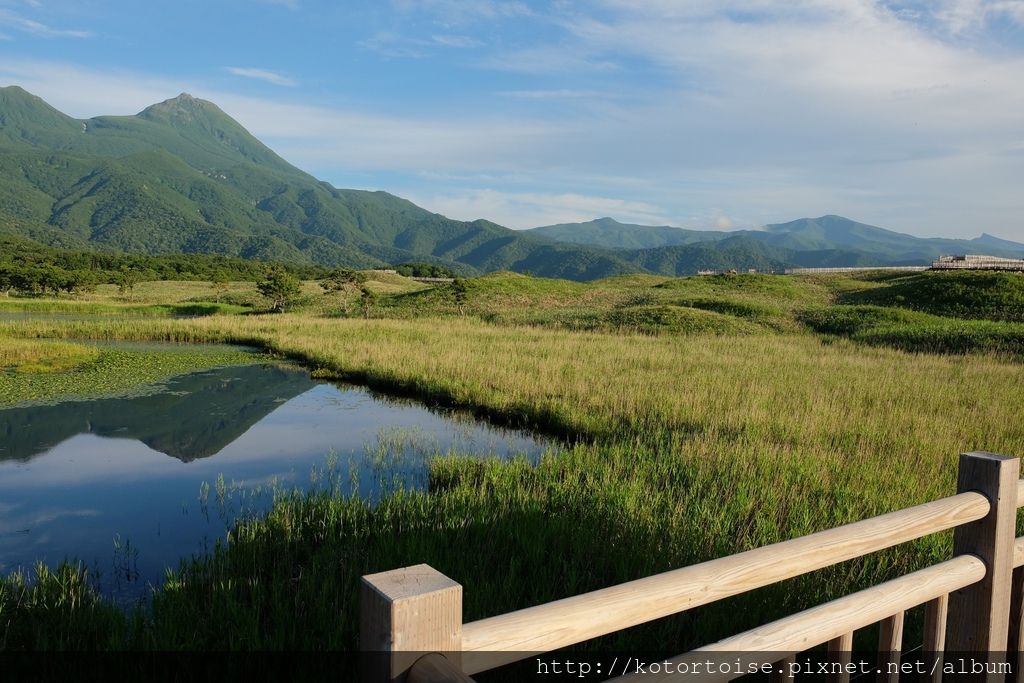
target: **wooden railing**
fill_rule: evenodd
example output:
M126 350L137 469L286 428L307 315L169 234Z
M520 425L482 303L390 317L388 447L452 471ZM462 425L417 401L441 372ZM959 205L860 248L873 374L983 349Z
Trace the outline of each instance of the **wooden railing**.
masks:
M462 586L425 564L362 577L361 650L382 653L363 680L424 682L471 681L470 675L704 605L945 530L954 529L953 558L670 659L675 666L706 660L712 652L728 652L743 664L762 663L767 653L777 660L826 644L837 661L850 655L855 630L880 622L879 652L889 661L899 661L905 611L925 604L924 651L986 654L1021 651L1024 568L1024 538L1014 538L1017 509L1024 504L1024 485L1016 458L981 452L961 454L956 495L821 532L537 606L462 624ZM705 675L700 680L727 680L732 676ZM648 673L640 679L646 682L660 679Z

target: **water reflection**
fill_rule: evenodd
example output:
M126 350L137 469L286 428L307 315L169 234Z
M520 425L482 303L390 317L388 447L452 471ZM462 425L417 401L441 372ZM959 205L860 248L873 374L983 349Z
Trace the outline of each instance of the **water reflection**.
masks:
M305 372L281 366L253 365L218 369L173 378L161 392L131 398L116 398L61 403L57 405L0 410L0 460L30 460L77 434L137 440L152 449L186 462L211 456L221 451L282 403L316 386Z
M0 410L0 573L41 560L53 565L66 557L80 558L101 571L104 592L121 597L139 595L147 582L159 583L166 567L209 546L240 514L258 512L270 506L272 487L307 488L321 480L327 467L347 483L346 490L374 500L388 486L425 487L426 460L434 454L453 451L485 457L538 456L547 445L525 433L496 428L450 412L377 396L362 388L314 382L303 370L281 365L252 365L211 370L172 379L158 392L143 396Z

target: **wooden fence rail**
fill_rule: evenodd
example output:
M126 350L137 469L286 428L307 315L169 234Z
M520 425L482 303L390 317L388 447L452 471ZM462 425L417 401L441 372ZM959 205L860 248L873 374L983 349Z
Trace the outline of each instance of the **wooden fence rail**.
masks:
M805 536L572 597L465 624L462 620L462 586L425 564L363 577L361 649L382 654L375 669L365 672L365 681L407 681L412 683L471 682L470 675L698 607L945 530L954 529L954 558L697 649L669 661L679 665L704 660L713 652L740 653L740 663L762 663L766 654L791 657L825 643L837 662L849 657L854 631L880 622L879 650L885 661L899 663L905 610L925 605L925 652L1015 653L1024 649L1024 537L1014 538L1017 509L1024 504L1024 486L1017 459L978 451L961 455L956 495ZM730 677L703 676L701 680L726 680ZM645 673L643 681L660 679Z

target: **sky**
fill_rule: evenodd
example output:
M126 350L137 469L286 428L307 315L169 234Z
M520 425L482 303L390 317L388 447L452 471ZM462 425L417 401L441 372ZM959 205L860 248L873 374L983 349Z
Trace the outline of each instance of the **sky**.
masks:
M386 190L456 219L486 218L517 229L610 216L624 222L703 228L747 228L830 213L921 236L972 237L984 232L1024 242L1024 0L378 0L374 2L294 0L0 0L0 85L18 84L75 117L133 113L183 92L213 101L291 163L339 187Z

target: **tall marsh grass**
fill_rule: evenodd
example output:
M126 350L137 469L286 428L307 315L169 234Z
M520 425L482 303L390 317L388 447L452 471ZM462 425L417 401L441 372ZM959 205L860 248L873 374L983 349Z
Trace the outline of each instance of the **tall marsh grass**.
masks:
M304 362L318 373L472 410L508 424L542 430L563 438L565 449L535 465L521 460L505 463L446 456L431 462L429 493L398 490L374 503L330 491L280 497L267 517L243 521L212 554L185 562L153 597L152 607L112 629L108 645L174 649L355 648L358 576L425 561L464 585L466 620L492 615L801 535L953 493L958 452L981 449L1024 455L1024 364L994 355L931 355L857 343L839 336L803 333L659 335L611 334L486 323L465 315L418 319L330 319L290 314L172 320L0 322L0 336L123 339L250 343ZM949 534L942 534L607 639L620 647L670 646L680 651L943 558L950 552ZM787 293L761 291L781 284L750 280L744 319L764 314L768 297L787 302ZM42 643L31 630L8 648ZM21 623L23 610L6 610L8 624Z

